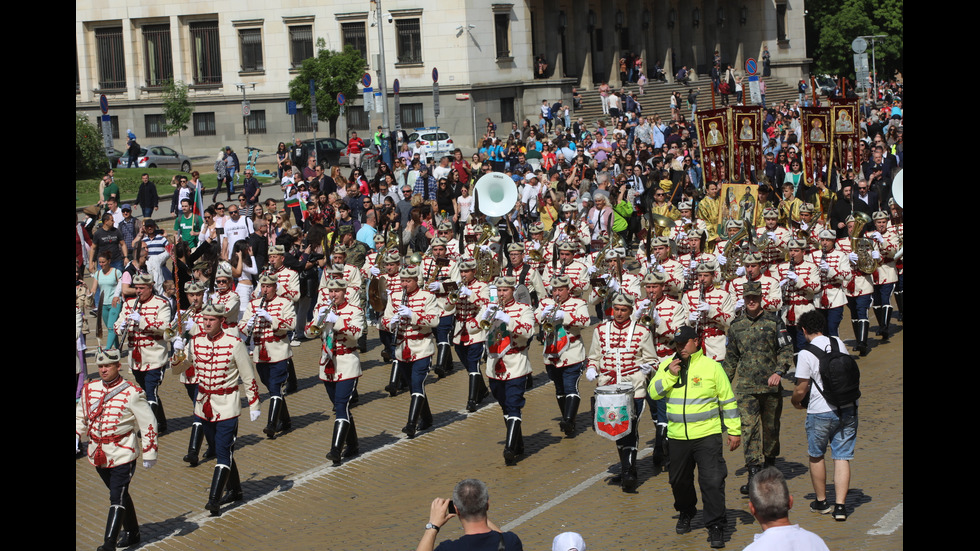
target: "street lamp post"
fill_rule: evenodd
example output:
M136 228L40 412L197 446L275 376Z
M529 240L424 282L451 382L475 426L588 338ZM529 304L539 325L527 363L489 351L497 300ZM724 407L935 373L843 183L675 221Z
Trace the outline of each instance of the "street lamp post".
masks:
M380 0L371 0L375 8L375 20L378 31L379 51L378 75L379 83L382 99L382 132L385 137L390 136L390 122L387 93L386 78L385 45L384 47L382 9ZM379 153L387 164L392 165L389 139L380 140Z

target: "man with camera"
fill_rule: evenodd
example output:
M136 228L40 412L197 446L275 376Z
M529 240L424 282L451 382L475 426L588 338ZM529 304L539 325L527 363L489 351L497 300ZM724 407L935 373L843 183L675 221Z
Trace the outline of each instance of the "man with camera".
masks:
M488 519L489 499L487 487L482 481L475 479L467 479L458 483L454 489L452 500L436 497L431 504L429 521L425 526L425 531L417 547L417 551L432 551L435 547L435 539L441 528L453 517L459 517L465 535L456 540L448 540L439 545L437 549L441 551L490 551L503 549L509 551L523 551L521 539L512 532L502 532L498 526Z

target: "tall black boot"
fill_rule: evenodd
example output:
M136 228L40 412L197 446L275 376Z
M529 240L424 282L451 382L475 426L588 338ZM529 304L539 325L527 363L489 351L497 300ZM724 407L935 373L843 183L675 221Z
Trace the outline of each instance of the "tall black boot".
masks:
M896 304L898 308L899 315L901 316L902 321L904 321L904 316L903 291L896 291L894 294Z
M468 412L475 412L478 408L479 404L484 400L489 393L482 378L482 374L478 372L469 373L469 384L467 405L466 408Z
M665 453L664 446L666 435L666 426L657 424L656 427L656 436L652 458L655 474L660 473L662 468Z
M298 382L294 363L291 357L287 359L287 372L288 370L285 393L288 394L292 394L297 392Z
M187 454L183 457L183 461L189 463L191 467L196 467L199 463L199 452L204 439L203 425L198 422L193 422L191 428L191 432L189 441Z
M385 390L392 398L398 394L400 377L399 369L400 365L400 361L396 360L392 362L392 366L389 384L385 386Z
M227 490L221 499L220 504L223 505L243 500L243 494L240 477L236 462L233 459L227 485Z
M619 449L621 461L621 486L624 492L630 492L634 491L637 485L638 478L637 474L636 463L637 450L633 447L625 447Z
M851 351L857 352L861 352L860 327L860 321L856 319L851 319L852 330L854 335L855 343ZM795 366L795 359L794 364Z
M890 340L890 324L893 308L889 305L881 307L882 313L882 320L879 332L882 343L888 343Z
M525 391L529 391L533 389L533 373L529 373L526 377L525 386Z
M204 508L211 512L211 516L220 516L220 503L224 489L230 476L230 467L218 464L215 468L211 484L209 495L209 499Z
M747 483L739 488L742 495L749 495L749 486L753 478L758 472L762 470L762 466L755 464L748 466L748 470Z
M566 396L562 395L556 395L556 400L558 404L559 408L559 412L562 417L562 423L564 420L565 406L566 400ZM564 428L561 429L564 430Z
M417 432L417 428L420 414L421 414L422 405L425 401L424 395L420 394L413 394L412 393L407 425L401 430L410 438L414 438Z
M117 541L123 522L125 515L125 508L120 505L112 505L109 510L106 525L103 545L98 547L98 551L115 551L117 547Z
M521 419L514 417L506 417L505 420L507 430L506 434L505 445L503 452L503 456L505 460L505 464L509 466L516 464L517 457L524 451L522 450L523 444L520 429Z
M333 433L331 441L331 447L325 458L331 460L334 466L340 466L342 459L342 451L350 428L350 424L347 420L341 419L337 419L334 424Z
M434 366L434 373L441 379L447 375L445 368L445 356L448 351L448 343L437 343L437 347L436 358Z
M878 326L878 330L875 334L880 335L883 327L883 323L881 307L877 306L873 307L875 316Z
M561 429L562 429L567 437L572 438L575 436L576 426L576 418L581 400L578 395L567 395L565 398L565 404L562 421L560 424Z
M128 547L140 543L141 537L139 526L134 504L131 497L127 491L124 497L124 502L125 514L123 520L123 529L120 533L117 542L118 547Z
M444 355L443 364L443 369L446 374L450 374L453 370L453 365L451 345L448 342L445 347L446 351Z
M354 457L359 454L359 446L355 423L352 417L349 420L349 428L346 439L346 447L343 453L343 458L349 458Z
M269 439L276 439L277 425L278 427L282 411L282 408L284 401L281 397L275 397L275 396L270 399L270 403L267 426L263 430Z
M158 402L150 402L151 410L152 410L157 421L158 434L162 434L167 431L167 421L163 407L158 397Z
M419 430L424 430L430 428L433 424L433 418L427 396L423 396L423 401L421 406L420 419L418 427Z
M281 398L282 407L282 411L280 419L280 423L277 427L278 431L283 433L287 432L291 430L291 417L289 413L288 406L286 400Z
M858 333L856 333L860 355L862 357L867 355L870 350L868 344L868 337L870 324L869 320L865 319L857 322Z

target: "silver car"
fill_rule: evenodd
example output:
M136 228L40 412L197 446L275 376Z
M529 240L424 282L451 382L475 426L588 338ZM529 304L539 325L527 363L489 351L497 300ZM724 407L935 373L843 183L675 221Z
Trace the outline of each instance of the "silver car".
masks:
M140 154L137 160L139 168L165 168L178 169L183 172L190 172L192 167L190 158L181 154L169 147L158 145L153 145L146 147L141 147ZM117 168L126 168L129 162L129 155L127 153L120 157L116 164Z

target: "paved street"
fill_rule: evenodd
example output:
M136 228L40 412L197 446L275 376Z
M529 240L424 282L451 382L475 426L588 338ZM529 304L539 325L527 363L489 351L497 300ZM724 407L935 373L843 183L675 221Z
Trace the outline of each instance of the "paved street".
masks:
M490 493L490 517L501 526L518 533L527 549L549 549L553 537L564 530L581 532L590 549L709 549L700 513L690 534L678 536L673 532L676 519L666 473L654 476L650 457L654 429L647 411L641 422L640 484L635 494L625 494L608 480L619 470L615 445L591 432L587 402L595 385L582 378L583 411L578 416L579 433L573 440L561 436L553 387L544 373L540 344L531 348L536 387L528 393L523 426L528 454L515 466L505 468L502 453L505 428L498 406L487 401L477 413L465 413L467 377L458 368L443 381L431 376L426 387L435 417L435 427L408 441L400 431L406 420L409 398L405 393L391 399L383 390L390 368L381 362L377 331L371 330L360 387L360 403L354 410L362 455L335 468L325 458L334 421L327 396L316 375L317 341L293 349L300 380L300 392L288 397L294 430L271 442L261 433L267 410L267 394L262 394L263 418L253 424L243 415L235 455L241 471L245 500L212 519L203 511L215 461L192 468L181 461L188 442L191 407L183 387L169 374L161 390L171 430L160 438L160 462L151 470L138 469L131 490L141 524L145 549L345 550L415 548L428 517L429 504L435 496L449 497L456 481L473 476L487 482ZM809 479L802 411L791 408L787 383L782 429L782 451L777 466L786 476L796 503L790 520L822 536L831 549L902 549L901 506L903 499L903 331L899 330L889 345L879 345L862 361L862 394L856 458L852 463L852 487L847 499L850 518L844 524L808 511L807 504L814 499ZM76 548L91 550L100 545L108 503L108 492L87 459L76 460ZM737 488L745 481L741 449L724 453L727 464L728 549L743 549L759 530ZM453 519L439 534L437 542L461 535L460 524ZM842 338L850 338L849 324L844 322Z

